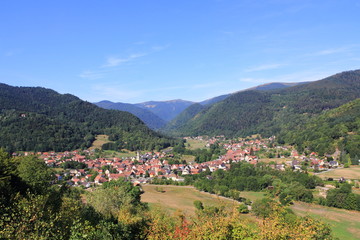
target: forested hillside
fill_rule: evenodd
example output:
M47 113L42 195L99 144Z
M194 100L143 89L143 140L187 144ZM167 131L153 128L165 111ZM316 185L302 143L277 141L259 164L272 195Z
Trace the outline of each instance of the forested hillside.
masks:
M355 100L350 102L337 108L327 111L320 115L312 119L305 124L300 126L299 125L292 130L284 132L279 136L279 142L291 144L296 146L301 152L306 148L311 151L315 151L322 155L325 153L332 153L338 150L349 153L351 158L358 160L360 156L360 134L359 136L360 128L360 99ZM345 156L340 156L344 158Z
M183 126L190 120L193 118L200 112L208 107L202 105L198 103L195 103L187 108L179 114L176 118L172 120L168 123L166 125L163 129L160 129L164 132L171 133L176 135L176 133L175 132Z
M8 151L22 150L27 151L47 151L52 150L56 151L73 150L79 148L89 147L97 134L108 134L112 140L121 143L122 147L133 149L151 149L156 147L166 147L172 145L174 141L164 137L154 132L148 128L136 117L129 113L112 110L106 110L98 107L93 104L83 101L73 95L67 94L62 95L52 90L38 87L14 87L0 83L0 121L1 125L0 134L0 147L4 147Z
M100 101L102 102L93 103L96 105L105 109L111 109L129 112L130 113L136 116L142 120L148 127L155 130L165 126L166 122L162 119L150 111L146 109L138 107L133 104L124 103L120 103L120 102L116 103L109 101Z
M248 89L240 91L236 93L228 94L215 97L192 105L187 108L182 112L178 116L168 123L162 129L162 131L172 135L182 135L183 131L187 132L187 125L192 125L187 122L192 122L192 118L196 118L202 115L215 104L219 102L223 101L233 95L244 92L252 90L253 91L257 90L260 91L264 91L278 89L283 89L294 86L305 84L307 82L301 82L299 83L270 83L261 85Z
M265 136L276 135L283 131L287 131L293 129L297 126L303 124L310 119L326 110L338 107L350 101L360 97L360 70L340 73L319 81L309 83L288 88L265 91L245 91L234 94L222 101L204 110L197 114L185 124L184 124L171 132L184 136L189 135L225 135L230 137L239 136L244 136L259 133Z

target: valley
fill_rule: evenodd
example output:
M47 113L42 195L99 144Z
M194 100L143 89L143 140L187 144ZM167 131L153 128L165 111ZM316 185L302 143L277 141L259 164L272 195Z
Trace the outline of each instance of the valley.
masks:
M27 221L22 219L28 207L40 208L47 220L36 221L36 224L67 224L78 221L81 228L76 230L68 227L66 239L75 234L84 234L81 229L89 228L94 237L111 232L132 238L142 238L137 234L143 234L149 239L163 238L166 233L176 239L177 234L185 234L191 240L197 230L205 233L214 227L219 236L238 234L252 238L266 239L269 232L273 232L278 240L283 233L287 236L302 236L306 239L312 238L318 231L325 235L319 239L331 239L330 235L342 239L357 239L360 207L359 182L360 130L359 70L341 73L319 81L309 83L265 86L209 99L205 104L180 101L168 101L164 103L148 102L138 106L143 110L127 105L121 111L104 109L70 95L63 95L49 89L16 87L0 85L2 92L0 98L3 103L0 115L2 127L0 131L1 191L3 195L4 215L12 213L16 207L21 215L10 220L2 217L0 223L4 226L3 237L13 233L22 236L13 226L28 226ZM68 216L70 208L56 208L57 204L72 204L76 207L74 216ZM169 108L177 109L170 119L163 116L156 116L156 111L170 112ZM166 109L144 113L158 104ZM115 108L112 102L101 102L103 108ZM298 232L292 225L302 225L306 232ZM146 122L139 119L145 114L153 120ZM223 231L225 229L237 229L238 233ZM46 234L56 236L49 227ZM180 109L173 104L185 103ZM50 208L41 201L48 201ZM312 225L317 231L309 230ZM39 211L28 212L34 215ZM279 223L284 227L278 230ZM152 122L160 125L148 125ZM353 219L347 218L350 213Z
M148 1L36 1L15 0L1 2L0 13L0 143L0 240L360 240L360 1L263 0L255 1L222 0Z

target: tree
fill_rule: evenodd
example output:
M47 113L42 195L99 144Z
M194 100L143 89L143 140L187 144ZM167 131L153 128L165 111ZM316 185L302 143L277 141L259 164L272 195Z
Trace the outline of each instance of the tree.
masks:
M49 187L51 183L55 178L54 173L51 169L47 167L43 161L39 159L34 156L27 157L22 157L17 159L18 163L19 161L17 168L18 176L25 182L36 192L40 193L45 192Z
M245 214L249 213L249 211L248 206L242 203L242 204L239 205L238 209L239 213Z
M273 199L267 198L263 198L255 201L252 205L252 210L257 217L260 217L264 219L270 216L273 210L273 209L277 204Z
M195 208L198 210L203 210L204 208L203 203L201 201L197 200L195 200L194 203Z

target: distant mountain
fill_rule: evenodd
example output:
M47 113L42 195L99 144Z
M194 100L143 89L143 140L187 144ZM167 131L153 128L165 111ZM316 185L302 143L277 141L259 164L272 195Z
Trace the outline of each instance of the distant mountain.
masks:
M359 98L337 108L330 110L324 112L310 120L305 124L297 126L293 129L282 133L278 138L278 141L296 146L299 151L306 149L317 152L321 155L325 153L331 154L338 150L342 152L349 153L350 157L356 161L360 160L360 98Z
M179 133L175 134L175 132L182 128L182 127L188 123L188 121L196 117L197 114L207 108L209 107L203 105L199 103L194 103L187 108L182 112L175 118L169 122L167 123L165 127L161 129L161 131L166 133L170 133L173 135L179 135Z
M139 107L150 111L161 118L167 122L173 119L174 118L185 109L189 106L193 104L194 102L182 100L172 100L168 101L150 101L142 103L134 104Z
M325 110L335 108L350 101L360 97L360 70L340 73L319 81L307 83L291 87L266 91L252 90L238 92L213 105L208 108L203 109L184 124L175 128L172 132L182 136L189 135L216 135L239 136L245 136L258 133L268 136L292 129L296 126L304 123L312 117L317 115Z
M102 102L93 103L96 105L103 108L107 109L111 109L129 112L129 113L133 114L139 118L150 128L155 130L164 127L167 123L162 119L150 111L146 109L137 106L133 104L126 103L122 103L118 102L116 103L109 101L100 101Z
M60 94L52 90L38 87L14 87L4 84L0 84L0 147L4 147L7 151L63 151L89 147L97 134L107 134L113 142L111 144L112 149L126 148L132 150L140 149L149 150L161 147L167 147L174 144L175 140L167 138L151 130L139 119L130 113L119 111L102 109L93 104L81 100L73 95L67 94Z
M199 102L199 104L204 105L211 105L213 104L221 101L232 95L233 94L224 94L226 95L222 95L209 99L205 100L201 102Z
M276 82L272 82L274 83L269 83L257 86L252 88L246 89L247 90L257 90L264 91L268 90L281 89L295 86L305 84L310 82L300 82L288 83Z
M192 105L187 108L160 130L169 134L176 135L180 134L182 128L193 118L202 111L205 111L211 107L211 105L215 104L222 101L236 93L252 90L264 91L269 90L281 89L299 85L307 83L306 82L292 83L280 83L274 82L276 83L270 83L261 85L251 88L243 90L230 94L221 95Z
M255 90L264 91L269 90L280 89L295 86L307 83L309 82L302 82L288 83L276 82L272 82L274 83L269 83L260 85L258 86L235 92L236 93L251 90ZM229 94L222 95L209 99L205 100L199 103L203 105L210 105L221 101L235 93L231 93Z

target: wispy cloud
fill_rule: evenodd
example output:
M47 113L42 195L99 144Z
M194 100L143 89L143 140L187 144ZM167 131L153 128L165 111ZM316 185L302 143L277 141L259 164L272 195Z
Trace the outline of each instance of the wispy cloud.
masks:
M17 55L22 51L17 49L15 50L10 50L6 52L5 52L4 56L9 57L11 57Z
M266 64L253 67L245 69L244 71L247 72L252 72L263 71L268 70L277 69L281 67L285 66L285 64L280 64L277 63L273 64Z
M333 54L344 53L352 51L359 48L360 46L359 44L351 44L353 45L349 45L336 48L331 48L325 49L315 52L307 54L306 56L324 56Z
M135 45L143 45L147 43L144 41L138 41L133 43Z
M227 35L234 35L234 32L232 31L227 31L223 30L219 32L222 34Z
M104 67L115 67L127 62L129 62L141 57L148 55L147 53L135 53L137 54L132 54L125 58L112 57L108 57L105 64L101 66Z
M339 53L346 51L349 48L342 47L344 48L335 48L322 50L314 53L308 55L316 56L318 56L329 55Z
M197 89L202 89L215 87L220 85L224 83L218 82L211 82L209 83L201 84L197 84L190 86L191 91L192 90Z
M78 75L80 77L85 79L94 80L103 78L107 72L108 71L84 71Z
M112 71L114 71L118 70L117 66L118 67L126 63L132 62L142 57L144 57L153 53L161 51L169 47L170 43L165 45L159 45L151 47L148 51L137 53L133 53L129 55L126 57L119 57L116 55L111 56L107 57L105 63L101 65L93 70L88 70L84 71L77 76L79 77L91 80L100 79L106 77L106 74ZM136 42L135 45L140 45L145 44L145 42Z
M164 50L170 47L171 44L167 44L163 45L158 45L154 46L150 49L152 49L152 51L156 52Z

